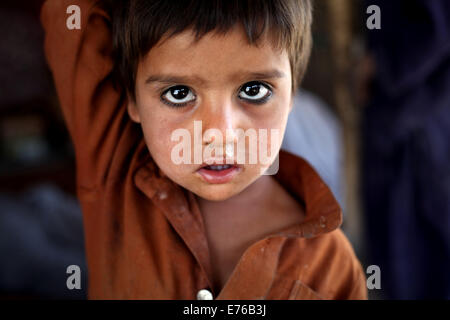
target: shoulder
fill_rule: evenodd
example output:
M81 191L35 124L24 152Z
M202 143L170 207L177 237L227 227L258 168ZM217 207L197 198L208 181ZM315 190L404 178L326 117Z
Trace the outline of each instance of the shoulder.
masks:
M366 278L361 264L355 253L351 244L340 228L334 231L311 238L292 238L287 241L280 258L280 266L286 270L297 270L299 279L304 284L314 291L320 296L326 299L367 299Z

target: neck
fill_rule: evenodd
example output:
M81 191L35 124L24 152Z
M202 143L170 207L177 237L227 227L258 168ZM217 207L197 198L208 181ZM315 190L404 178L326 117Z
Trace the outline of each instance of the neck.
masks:
M237 194L232 197L222 201L212 201L197 197L200 208L205 209L210 209L207 211L217 212L221 210L219 209L225 207L229 209L234 207L239 208L255 207L264 206L266 201L269 199L267 196L274 187L275 181L269 176L262 176L251 184L241 192Z

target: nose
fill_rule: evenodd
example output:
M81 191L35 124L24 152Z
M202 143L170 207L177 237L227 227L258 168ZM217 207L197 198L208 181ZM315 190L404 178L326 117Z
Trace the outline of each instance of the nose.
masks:
M221 134L224 143L227 136L233 141L237 138L235 129L239 128L240 120L240 110L232 103L231 99L221 98L223 99L218 98L213 101L204 103L201 107L202 114L201 115L203 130L203 138L205 144L214 143L221 143L217 140Z
M233 157L234 150L234 146L237 142L238 137L236 130L239 126L241 124L242 114L237 105L234 105L230 97L228 98L215 96L203 102L201 106L201 112L200 116L202 121L202 126L203 130L202 134L202 138L204 146L208 145L215 148L221 148L227 157Z

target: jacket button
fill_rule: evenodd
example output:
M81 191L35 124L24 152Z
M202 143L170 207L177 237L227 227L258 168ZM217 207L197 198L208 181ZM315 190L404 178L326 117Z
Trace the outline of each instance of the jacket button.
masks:
M211 292L208 290L206 289L202 289L198 291L197 296L197 300L213 300L213 296Z

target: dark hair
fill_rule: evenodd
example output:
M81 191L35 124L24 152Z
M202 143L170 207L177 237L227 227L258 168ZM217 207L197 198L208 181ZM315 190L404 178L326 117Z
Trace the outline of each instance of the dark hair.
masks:
M131 98L135 100L135 85L137 69L140 59L144 56L165 36L171 37L188 29L194 30L196 41L212 30L223 34L230 30L237 24L241 24L250 45L258 45L260 39L268 32L275 48L287 50L291 66L292 76L292 88L295 92L305 73L311 49L311 36L312 8L310 0L139 0L100 0L99 4L108 12L112 19L112 28L116 79L118 83L124 86Z

